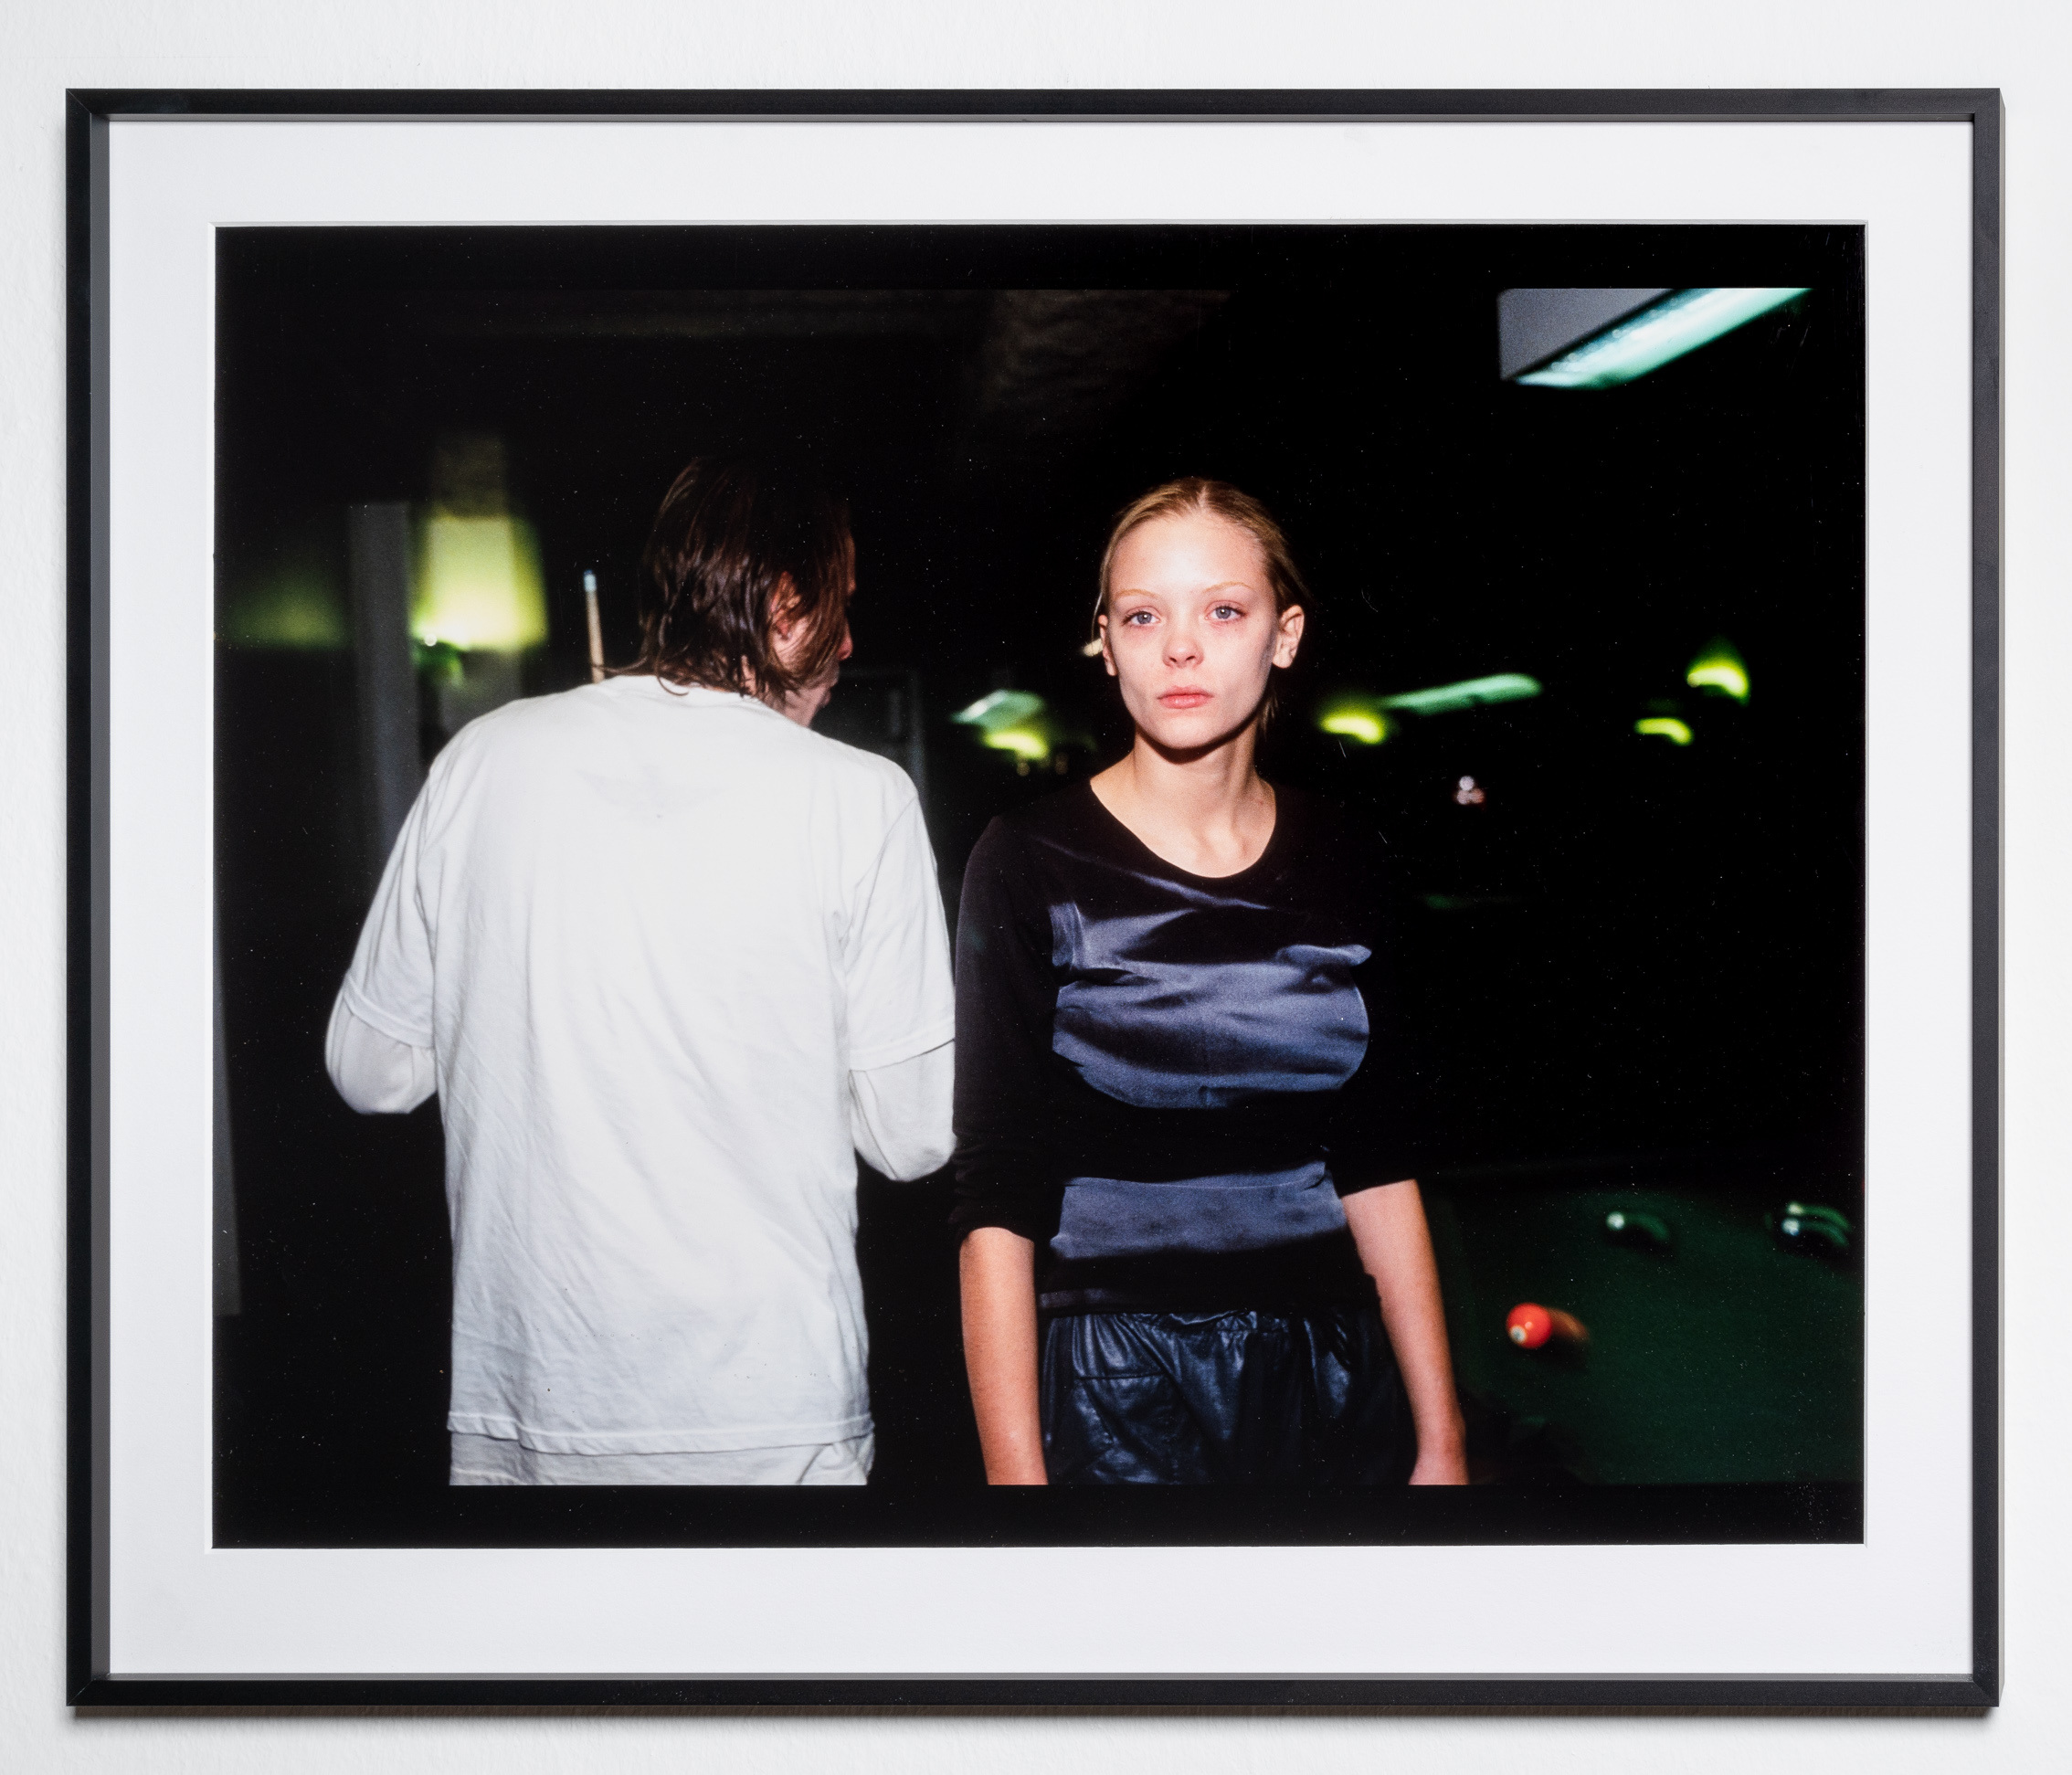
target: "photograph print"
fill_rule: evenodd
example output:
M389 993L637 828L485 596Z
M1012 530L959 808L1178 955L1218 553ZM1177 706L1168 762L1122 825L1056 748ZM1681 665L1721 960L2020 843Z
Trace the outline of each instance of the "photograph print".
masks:
M217 249L215 1539L218 1547L1861 1539L1864 1423L1864 232L1836 226L1266 226L223 228Z

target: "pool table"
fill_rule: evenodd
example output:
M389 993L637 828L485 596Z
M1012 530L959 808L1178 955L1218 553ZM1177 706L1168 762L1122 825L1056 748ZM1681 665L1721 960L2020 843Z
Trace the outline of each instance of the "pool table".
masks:
M1795 1249L1772 1230L1787 1200L1834 1202L1856 1231L1861 1216L1846 1192L1804 1185L1471 1176L1438 1177L1424 1186L1458 1379L1470 1422L1471 1461L1476 1479L1615 1484L1859 1481L1862 1474L1863 1282L1856 1251ZM1506 1333L1506 1314L1524 1301L1572 1313L1589 1331L1588 1342L1519 1348ZM1671 1234L1665 1250L1606 1231L1612 1212L1654 1217Z

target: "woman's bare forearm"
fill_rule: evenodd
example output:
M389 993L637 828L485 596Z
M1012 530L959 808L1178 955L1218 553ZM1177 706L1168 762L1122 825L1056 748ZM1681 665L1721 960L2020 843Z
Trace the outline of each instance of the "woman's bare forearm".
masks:
M1458 1484L1466 1482L1464 1434L1454 1385L1436 1265L1420 1192L1414 1180L1407 1180L1364 1189L1345 1198L1343 1206L1362 1263L1378 1287L1381 1313L1409 1397L1420 1450L1411 1484Z
M1037 1317L1033 1241L1004 1228L983 1227L967 1235L960 1251L962 1319L966 1361L988 1482L993 1484L1047 1484L1043 1457L1038 1392Z

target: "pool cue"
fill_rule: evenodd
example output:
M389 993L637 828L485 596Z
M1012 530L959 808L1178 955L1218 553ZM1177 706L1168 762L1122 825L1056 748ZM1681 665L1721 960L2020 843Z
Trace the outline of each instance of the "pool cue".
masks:
M586 600L591 681L595 683L602 681L605 671L597 580L595 571L586 570L583 575L583 587Z

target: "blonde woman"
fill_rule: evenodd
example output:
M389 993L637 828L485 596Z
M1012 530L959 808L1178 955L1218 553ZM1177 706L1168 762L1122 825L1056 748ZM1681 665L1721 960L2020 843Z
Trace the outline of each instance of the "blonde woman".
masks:
M1306 595L1280 529L1260 503L1228 484L1191 478L1154 489L1118 515L1102 565L1096 632L1136 733L1129 754L1089 781L991 824L967 868L957 946L957 1153L965 1347L988 1478L993 1484L1462 1484L1465 1463L1435 1267L1417 1184L1412 1082L1399 1049L1378 843L1324 803L1263 781L1254 766L1258 733L1303 639Z

